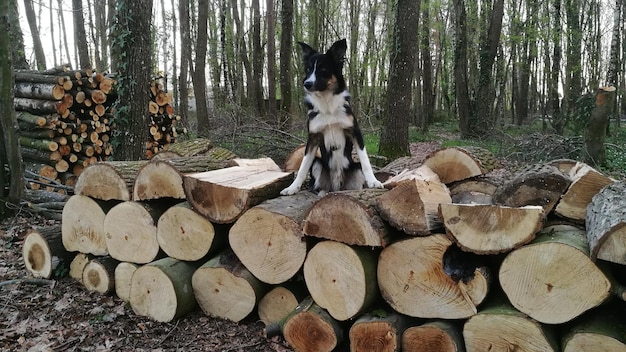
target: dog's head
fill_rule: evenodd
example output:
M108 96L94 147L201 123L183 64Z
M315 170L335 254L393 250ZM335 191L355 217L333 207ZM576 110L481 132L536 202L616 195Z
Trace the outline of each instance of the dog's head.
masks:
M334 43L328 51L324 54L318 52L306 43L298 42L302 49L302 57L306 74L302 84L307 92L316 92L331 91L335 94L339 94L347 88L342 73L343 64L347 47L346 40L342 39Z

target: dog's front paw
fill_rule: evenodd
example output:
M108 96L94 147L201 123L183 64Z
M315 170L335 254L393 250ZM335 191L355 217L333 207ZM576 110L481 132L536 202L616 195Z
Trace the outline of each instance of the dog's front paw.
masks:
M290 186L290 187L284 189L279 193L282 195L292 195L298 192L299 191L299 187Z
M367 180L367 184L368 188L384 188L383 184L379 181L376 179L372 179L374 180Z

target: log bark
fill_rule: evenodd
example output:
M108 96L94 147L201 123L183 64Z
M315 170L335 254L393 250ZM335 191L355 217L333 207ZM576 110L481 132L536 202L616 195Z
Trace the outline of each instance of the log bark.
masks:
M558 201L568 188L571 182L569 178L565 175L555 166L548 164L539 164L530 166L521 171L511 180L498 187L493 196L494 203L497 204L512 207L520 207L528 205L538 205L543 207L545 214L549 214L553 209Z
M109 210L104 219L103 228L106 235L105 238L109 254L114 258L121 261L143 264L152 262L156 259L160 249L157 237L157 223L160 216L164 213L167 208L166 204L150 204L131 201L127 201L118 204Z
M378 309L367 314L360 316L349 329L350 352L367 351L394 352L401 350L401 338L408 324L408 319L393 311L389 312L382 309Z
M482 309L479 313L468 319L463 328L463 334L467 351L486 351L490 350L499 351L520 351L553 352L558 351L558 343L552 330L516 310L507 303L498 303Z
M323 241L314 246L309 252L304 263L303 269L305 281L310 294L318 305L327 310L332 317L340 321L351 319L371 306L379 296L379 291L376 276L376 268L378 252L367 247L351 247L343 243L332 241Z
M133 200L137 201L164 198L185 199L185 195L183 185L183 174L190 173L194 173L220 169L224 168L228 166L228 160L220 160L201 155L200 156L182 157L160 161L154 160L142 166L138 171L134 182L133 191Z
M282 172L273 162L263 167L254 167L238 166L206 172L185 175L183 183L187 200L199 213L216 223L232 223L247 210L267 199L278 197L281 190L287 186L293 178L293 174Z
M567 322L604 302L611 294L611 283L602 271L591 261L584 231L570 225L555 225L544 228L533 242L508 254L500 266L499 281L508 298L515 308L534 319L547 324L558 324Z
M19 137L19 142L21 146L27 147L40 150L52 152L59 149L59 144L52 140L34 139L22 136Z
M140 267L132 274L130 294L130 304L134 312L139 315L149 317L160 322L168 322L180 317L194 310L197 306L191 286L191 278L196 268L195 264L167 257Z
M192 279L193 291L200 307L206 315L223 318L236 322L240 321L249 315L254 309L259 299L263 296L267 289L265 285L251 274L241 263L231 250L226 250L205 263L194 272Z
M478 254L495 254L508 252L530 242L535 238L535 234L542 228L544 215L542 206L527 206L518 208L490 205L440 204L439 209L439 216L443 220L448 237L458 245L461 249Z
M176 259L188 261L196 261L201 259L208 254L216 251L223 247L226 243L226 234L217 234L213 225L210 221L193 210L187 202L183 202L169 208L159 217L157 225L156 238L161 249L169 256Z
M471 147L453 147L445 148L435 151L424 160L424 164L432 169L440 178L441 182L448 184L449 183L484 174L500 167L500 163L490 151L479 147Z
M422 165L413 169L406 169L393 176L388 178L384 183L385 188L391 189L395 187L400 183L406 180L418 180L430 182L434 182L441 183L439 176L435 173L426 165ZM380 171L375 174L380 175ZM385 178L381 176L381 178Z
M621 264L626 264L626 207L624 207L624 194L626 194L626 182L621 181L613 183L601 189L593 198L587 209L586 217L587 235L587 239L591 252L591 257L593 260L600 259Z
M290 282L273 288L265 294L258 304L258 310L259 319L267 326L280 323L287 316L297 307L299 302L300 302L308 296L308 292L304 284L296 282Z
M193 156L204 155L215 146L213 144L209 139L203 138L197 138L171 144L166 148L165 148L156 155L168 153L176 157Z
M133 263L125 262L120 262L116 267L114 273L115 293L123 302L130 303L130 293L132 278L132 276L139 267L139 265Z
M269 284L280 284L292 278L301 268L307 254L307 244L302 232L301 224L308 209L318 198L310 192L300 192L293 196L284 196L265 201L245 212L234 224L229 232L229 240L232 250L251 273L260 280Z
M383 222L376 209L376 199L385 193L386 189L363 189L365 190L333 192L319 199L312 205L303 222L303 232L308 236L318 237L352 245L383 247L389 243L388 226Z
M29 112L33 114L40 115L44 115L56 113L63 114L67 109L66 105L59 101L43 100L27 98L22 98L16 97L14 100L14 106L15 110L20 111L24 111Z
M285 339L296 351L305 352L332 352L343 340L343 331L338 322L329 315L327 311L317 305L311 298L307 298L299 304L296 308L285 320L282 324L283 335Z
M501 178L482 175L452 183L449 186L450 193L453 203L460 204L493 204L493 195L498 187L503 181Z
M129 161L101 162L88 166L80 175L78 179L74 190L75 194L87 196L97 199L106 200L113 200L130 201L133 190L133 186L138 170L149 161Z
M412 179L403 181L396 185L394 188L377 198L376 203L376 207L382 219L386 220L394 227L408 234L412 235L425 236L442 227L442 222L438 212L438 204L451 203L451 199L448 188L442 182Z
M614 182L611 178L606 176L589 166L583 163L577 163L570 171L568 175L572 181L570 185L555 208L555 213L558 215L574 221L583 222L586 216L588 204L592 202L592 197L600 191L604 187Z
M482 301L488 292L489 285L482 267L472 262L463 260L457 263L453 258L443 257L452 243L444 234L434 234L426 237L416 237L396 242L385 248L380 254L377 272L378 282L383 298L399 313L422 318L461 319L470 317L477 312L476 305Z
M62 215L62 236L63 244L68 251L77 251L83 253L90 253L94 255L107 255L108 251L105 238L104 223L105 215L112 205L92 199L88 197L79 195L74 195L67 200Z
M50 83L46 83L22 82L16 81L14 88L15 97L47 100L56 101L60 100L66 95L62 85L59 85L56 81L54 84Z
M48 279L54 276L63 276L64 272L69 271L69 266L75 254L67 251L63 246L61 235L61 225L51 227L32 229L25 235L22 250L22 256L26 270L30 272L34 277Z
M402 335L402 351L407 352L423 352L428 351L451 352L460 352L464 351L464 343L461 328L451 321L438 320L434 321L430 321L418 326L413 326L406 329Z
M109 293L115 288L115 269L118 263L118 261L108 256L91 259L86 265L83 270L83 275L82 282L86 289L90 291L94 291L104 295Z

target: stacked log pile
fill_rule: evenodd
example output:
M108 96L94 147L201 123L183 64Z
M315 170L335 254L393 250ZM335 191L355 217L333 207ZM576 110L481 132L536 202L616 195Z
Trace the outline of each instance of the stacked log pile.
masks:
M267 335L280 334L298 351L331 351L341 345L353 351L476 351L499 350L549 351L598 351L626 349L624 330L613 328L624 322L624 289L620 282L626 257L623 197L626 192L626 183L613 180L585 164L565 159L528 167L506 180L488 173L499 165L485 149L454 147L436 151L412 170L401 172L385 183L388 188L338 192L319 197L304 190L294 196L277 196L292 178L267 160L233 160L210 171L185 170L186 157L128 165L104 163L91 166L80 176L74 198L78 206L65 206L62 236L66 250L82 252L75 259L81 281L97 279L130 303L136 313L164 322L177 318L198 306L208 315L239 321L256 312L267 326ZM174 169L178 177L165 181L155 165ZM102 264L92 269L83 264L96 260L119 263L115 268ZM178 185L170 194L150 190L167 184ZM136 194L153 194L151 198L140 199ZM111 171L91 173L89 169ZM143 190L136 190L140 178Z
M22 154L25 164L27 183L31 189L44 189L61 192L69 192L84 168L99 161L105 161L112 155L111 133L116 127L113 120L113 104L117 98L114 86L115 81L112 75L103 74L90 69L80 70L70 70L66 67L60 67L54 70L42 71L19 71L15 73L15 95L14 104L20 129L19 134ZM151 100L149 104L149 125L150 137L146 144L146 156L149 158L175 140L179 131L175 126L180 117L174 114L171 94L167 93L157 78L151 84Z

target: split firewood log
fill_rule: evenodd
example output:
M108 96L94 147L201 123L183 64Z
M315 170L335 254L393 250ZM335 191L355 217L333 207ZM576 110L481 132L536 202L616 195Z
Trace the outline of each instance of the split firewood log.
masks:
M388 191L384 189L363 189L365 190L332 192L319 199L311 206L303 222L303 232L309 236L327 239L351 245L383 247L389 243L389 228L380 217L376 208L376 199Z
M54 276L62 276L64 270L69 270L69 265L76 254L66 250L62 243L61 226L57 226L41 228L35 228L28 231L24 238L22 250L22 256L26 270L30 272L35 277L48 279Z
M109 256L105 256L101 257L98 257L91 260L87 263L83 270L82 282L86 289L90 291L94 291L103 294L107 294L113 290L115 286L115 268L119 262Z
M105 237L104 224L105 214L114 204L96 200L89 197L75 194L68 199L63 209L62 218L62 239L64 247L69 251L76 251L84 253L90 253L94 255L107 255L108 251Z
M294 281L273 287L269 292L267 292L259 302L257 311L260 320L267 326L278 323L290 314L298 305L298 303L305 299L308 295L308 291L302 282Z
M502 262L499 273L499 283L515 308L540 322L550 324L558 324L567 322L604 302L611 295L611 282L589 257L589 250L584 230L568 225L554 225L544 228L530 244L510 252Z
M130 201L126 201L114 206L106 215L104 221L104 229L106 244L109 254L114 258L121 261L143 264L152 262L156 259L160 249L159 243L157 239L157 223L160 216L164 213L167 208L167 204L145 203Z
M285 339L296 351L305 352L332 352L343 340L344 333L342 328L337 321L330 316L328 312L315 303L310 297L300 303L292 313L281 323L283 335Z
M264 158L262 165L246 166L236 166L223 169L185 175L183 181L187 201L201 214L216 223L232 223L247 210L267 199L278 197L282 189L288 186L294 176L290 173L282 172L278 166L269 158Z
M511 180L498 187L493 195L494 204L504 205L511 207L520 207L528 205L538 205L543 207L546 215L552 211L558 201L567 189L571 183L570 179L555 166L548 164L540 164L530 166L522 170Z
M558 352L558 342L555 337L554 331L514 309L507 303L497 303L484 308L477 314L469 318L463 328L466 351L510 351L514 350L544 352Z
M626 351L626 338L624 334L626 327L626 321L624 318L624 311L622 306L617 306L613 304L606 305L583 315L572 324L562 336L562 352L574 352L581 351L590 352L613 351Z
M528 206L516 208L492 205L439 204L439 214L446 228L446 232L451 240L455 242L461 249L478 254L494 254L508 252L533 240L537 232L542 228L544 216L543 208L539 206Z
M626 182L622 182L613 183L601 189L593 198L587 209L586 217L587 239L591 252L591 256L593 260L600 259L620 264L626 264L626 207L624 207L624 194L626 194Z
M213 253L224 247L227 241L227 233L216 233L216 230L209 220L193 210L187 202L183 202L169 208L159 217L157 225L156 238L161 249L169 256L179 260L194 261L200 260L208 254Z
M130 299L130 293L132 278L132 276L139 267L140 266L134 263L124 262L119 262L115 269L114 274L114 278L115 292L118 297L124 302L129 303Z
M349 331L350 352L367 351L393 352L401 350L401 338L408 324L408 319L394 311L387 311L382 309L378 309L361 316L355 320Z
M604 187L614 182L610 177L606 176L584 163L578 163L571 168L568 175L572 182L558 203L555 209L556 214L574 221L583 222L585 219L588 204L592 202L592 197L600 191Z
M269 284L277 284L285 282L294 276L301 268L307 254L307 243L302 231L301 224L308 209L318 198L310 192L302 191L293 196L284 196L268 200L248 210L234 223L229 232L229 240L232 250L251 273L260 280Z
M424 181L416 179L409 179L399 183L392 189L376 199L376 207L382 219L387 221L394 227L408 234L412 235L425 236L442 227L442 223L438 211L439 204L444 203L452 203L448 189L445 184L437 181Z
M477 312L476 306L484 300L489 289L488 269L476 261L465 258L466 254L457 249L449 248L454 244L443 234L435 234L425 237L416 237L395 242L381 251L378 264L377 277L382 296L398 313L423 318L459 319L470 317Z
M229 166L229 160L218 160L208 156L200 155L198 156L183 157L161 160L154 160L142 166L138 171L134 182L133 191L133 200L137 201L164 198L185 199L185 195L183 185L183 174L190 173L205 172L205 171L221 169Z
M149 161L141 160L139 161L128 161L100 162L89 166L84 169L78 179L74 189L75 194L89 196L96 199L130 201L133 193L133 186L138 170Z
M193 292L201 309L206 315L223 318L236 322L240 321L251 313L259 300L267 290L267 286L250 273L229 248L201 265L194 273L192 279Z
M197 306L191 286L191 278L197 266L193 263L166 257L140 267L132 274L129 302L134 312L139 315L149 317L160 322L168 322L180 317L194 310Z
M390 189L394 188L400 183L406 180L417 180L433 182L441 183L439 176L435 173L426 165L422 165L413 169L406 169L391 177L387 178L384 184L385 188Z
M308 289L315 302L325 309L337 320L344 321L352 318L363 312L373 304L379 296L379 291L376 278L376 268L378 251L365 247L349 246L340 242L330 241L323 241L314 246L309 252L304 263L303 269L305 281Z
M501 178L490 175L482 175L458 181L448 185L453 203L460 204L493 204L492 198L497 188L503 181Z
M73 260L71 261L70 265L69 276L74 279L80 283L82 283L83 277L83 273L84 269L89 262L96 257L88 254L82 253L77 253Z
M432 153L424 160L424 164L432 169L440 178L441 182L448 184L449 183L484 174L500 167L500 163L491 152L483 148L470 146L463 147L451 147L440 149Z
M402 351L407 352L423 352L428 351L451 352L457 352L464 351L464 343L461 329L458 325L451 321L441 320L428 321L424 324L407 328L402 335Z

